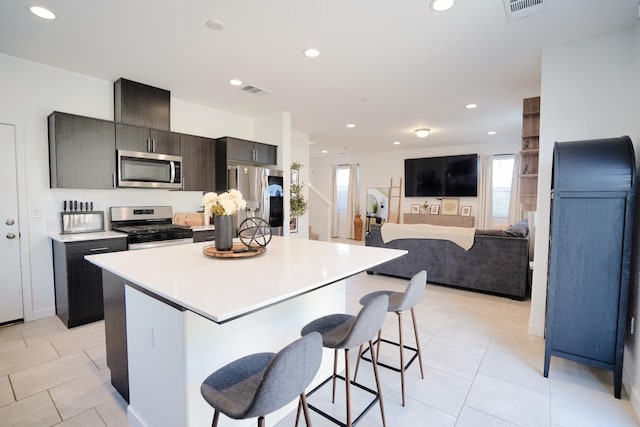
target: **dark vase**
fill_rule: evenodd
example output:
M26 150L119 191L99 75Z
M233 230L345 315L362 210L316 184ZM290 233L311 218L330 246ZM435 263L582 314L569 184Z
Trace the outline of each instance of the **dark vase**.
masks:
M214 215L215 231L215 246L217 250L224 251L231 250L233 245L233 239L234 235L233 228L233 217L230 215Z

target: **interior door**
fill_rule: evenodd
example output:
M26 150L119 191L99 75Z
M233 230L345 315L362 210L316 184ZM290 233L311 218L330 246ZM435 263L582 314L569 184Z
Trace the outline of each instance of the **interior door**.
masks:
M25 318L23 312L22 285L20 267L20 236L18 218L15 133L15 129L12 125L0 124L0 148L3 154L3 164L0 168L0 192L3 196L0 205L0 226L2 232L0 238L0 325Z

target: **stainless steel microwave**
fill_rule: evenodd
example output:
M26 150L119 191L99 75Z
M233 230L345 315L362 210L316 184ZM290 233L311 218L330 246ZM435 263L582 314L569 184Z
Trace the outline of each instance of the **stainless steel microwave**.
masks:
M118 150L117 155L118 177L118 187L149 188L178 189L182 189L182 157L173 155L144 152L138 152L122 150Z

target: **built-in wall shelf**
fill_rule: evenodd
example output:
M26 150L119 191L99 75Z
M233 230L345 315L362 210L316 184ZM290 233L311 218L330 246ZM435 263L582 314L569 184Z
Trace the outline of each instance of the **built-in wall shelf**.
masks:
M537 194L539 151L540 104L540 97L523 99L522 145L520 154L522 158L520 174L520 201L523 211L536 211L537 207Z

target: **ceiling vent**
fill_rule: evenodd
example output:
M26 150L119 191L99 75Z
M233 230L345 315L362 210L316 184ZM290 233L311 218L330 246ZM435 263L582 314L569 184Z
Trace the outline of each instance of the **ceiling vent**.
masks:
M245 85L247 86L242 87L242 90L248 93L255 95L260 95L258 96L267 95L272 93L268 91L255 86L249 85Z
M539 13L543 10L543 0L504 0L505 10L507 16L507 20L511 21L523 18L532 15Z

